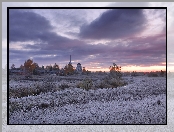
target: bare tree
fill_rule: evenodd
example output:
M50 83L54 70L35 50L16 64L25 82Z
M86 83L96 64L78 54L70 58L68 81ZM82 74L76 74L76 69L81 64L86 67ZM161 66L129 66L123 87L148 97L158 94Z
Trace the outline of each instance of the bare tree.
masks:
M15 69L15 65L13 64L12 63L11 69Z
M119 77L120 78L122 76L121 71L121 65L120 67L115 64L115 63L112 64L114 65L109 67L110 71L110 75L115 77Z

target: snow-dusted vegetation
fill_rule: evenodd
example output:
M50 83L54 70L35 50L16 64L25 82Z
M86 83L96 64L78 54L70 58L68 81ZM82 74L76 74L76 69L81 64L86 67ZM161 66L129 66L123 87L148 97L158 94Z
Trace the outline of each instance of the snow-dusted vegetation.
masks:
M156 77L138 76L134 77L126 76L122 77L119 81L105 77L95 76L91 76L87 78L84 76L71 76L67 77L53 76L43 76L36 80L23 80L22 76L11 77L10 75L9 90L9 123L12 124L166 124L166 77Z

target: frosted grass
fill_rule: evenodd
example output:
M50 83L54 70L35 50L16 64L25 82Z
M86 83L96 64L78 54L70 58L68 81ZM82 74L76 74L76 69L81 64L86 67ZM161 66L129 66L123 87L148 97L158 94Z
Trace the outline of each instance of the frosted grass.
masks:
M92 90L87 91L82 89L73 87L67 88L63 90L52 92L42 93L36 96L31 96L19 98L13 98L9 99L10 104L14 107L10 113L10 117L9 120L10 124L166 124L166 78L162 77L125 77L124 79L130 83L127 85L122 87L112 88L107 88Z

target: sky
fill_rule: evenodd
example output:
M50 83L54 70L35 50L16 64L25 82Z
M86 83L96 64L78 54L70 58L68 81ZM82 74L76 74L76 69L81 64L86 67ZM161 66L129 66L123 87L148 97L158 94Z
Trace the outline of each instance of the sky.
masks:
M114 63L122 67L122 71L158 71L166 69L166 9L10 9L9 14L9 65L15 64L16 67L18 67L30 58L40 66L53 65L56 63L62 68L69 63L69 57L71 54L72 64L75 68L79 62L88 70L93 71L109 71L109 67ZM106 3L106 6L121 6L125 3ZM143 3L144 6L152 6L157 3ZM174 65L173 60L170 60L169 65ZM172 50L169 49L169 55L172 55ZM168 24L172 27L172 22Z

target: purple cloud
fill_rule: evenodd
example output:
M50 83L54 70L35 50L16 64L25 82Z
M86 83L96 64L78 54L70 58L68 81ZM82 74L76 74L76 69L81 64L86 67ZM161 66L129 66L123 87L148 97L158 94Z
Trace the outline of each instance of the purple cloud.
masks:
M143 10L141 9L113 9L105 12L98 18L90 23L89 25L84 25L81 27L79 36L82 38L89 39L118 39L123 38L128 36L132 36L137 34L141 32L145 29L146 19L146 18L143 13Z
M9 36L10 44L13 44L12 48L9 49L9 55L10 63L14 63L19 65L24 63L24 61L32 57L34 61L41 65L51 64L55 63L60 64L63 66L67 64L69 60L69 55L72 55L73 65L75 67L77 63L81 63L84 66L90 67L95 66L107 68L114 62L121 66L134 65L142 66L163 65L160 63L166 62L166 34L163 32L157 32L156 35L150 34L146 36L136 36L145 30L147 30L147 21L146 17L143 12L143 10L138 9L124 10L116 9L107 11L102 14L96 19L89 24L81 26L82 25L82 21L79 22L79 34L73 31L67 32L73 36L80 36L74 39L63 36L61 31L64 28L62 24L61 30L55 30L50 20L43 16L36 13L32 12L32 10L10 10L9 18ZM25 42L21 49L15 49L14 44L20 42ZM70 17L68 21L72 18L73 24L67 25L70 29L70 25L74 25L78 28L78 23L75 24L76 20L73 20L73 17ZM104 43L104 42L97 41L101 39L107 39L108 41ZM25 43L29 41L33 42L27 44ZM63 16L61 16L62 22L63 24ZM160 12L157 17L160 17ZM67 18L70 14L64 18ZM79 15L78 18L79 21Z

